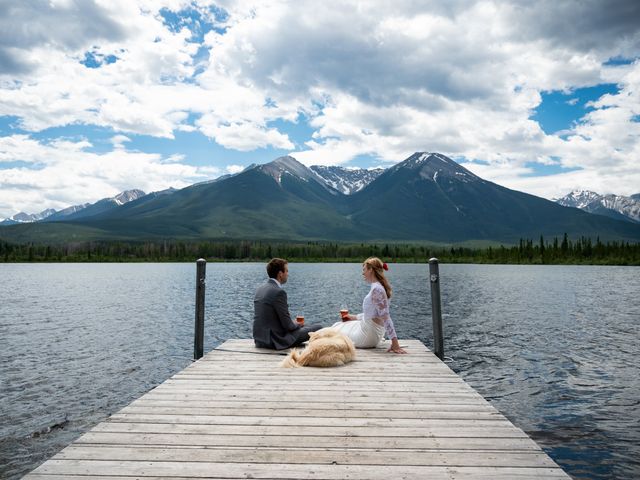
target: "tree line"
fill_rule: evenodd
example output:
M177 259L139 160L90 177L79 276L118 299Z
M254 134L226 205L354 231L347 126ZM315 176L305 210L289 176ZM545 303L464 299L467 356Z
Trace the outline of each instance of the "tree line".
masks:
M591 264L614 265L640 265L640 243L614 241L606 243L586 237L569 239L566 234L561 239L557 238L547 242L542 236L536 241L521 238L518 244L482 247L442 246L408 243L356 243L260 241L204 241L192 242L171 240L136 242L112 241L96 241L46 245L30 243L24 244L12 244L0 240L0 262L129 262L142 261L165 262L189 262L201 257L211 261L264 261L274 257L285 258L292 262L359 262L370 256L377 256L388 262L425 262L432 257L437 257L442 263L545 264Z

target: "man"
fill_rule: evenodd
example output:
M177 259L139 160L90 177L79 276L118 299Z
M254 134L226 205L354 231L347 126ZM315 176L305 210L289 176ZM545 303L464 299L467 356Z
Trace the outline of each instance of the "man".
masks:
M291 319L288 308L287 295L281 286L288 281L288 263L285 259L274 258L267 265L268 281L257 289L254 300L254 312L253 335L256 347L280 350L298 346L309 339L309 332L319 330L323 326L317 324L302 327Z

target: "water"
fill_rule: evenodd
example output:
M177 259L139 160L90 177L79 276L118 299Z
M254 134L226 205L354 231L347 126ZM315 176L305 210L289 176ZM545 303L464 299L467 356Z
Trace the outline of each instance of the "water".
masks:
M638 353L640 314L640 268L626 267L440 265L447 363L514 423L528 433L572 476L585 479L640 478L640 373ZM195 264L0 264L0 478L15 479L28 472L90 428L190 363L193 346ZM228 338L248 338L251 334L253 292L264 278L264 264L208 264L205 352ZM360 264L291 264L287 287L292 314L303 313L309 322L333 323L343 302L356 311L369 287L362 282ZM392 265L389 274L394 290L392 313L400 337L419 339L432 346L427 269L426 265Z

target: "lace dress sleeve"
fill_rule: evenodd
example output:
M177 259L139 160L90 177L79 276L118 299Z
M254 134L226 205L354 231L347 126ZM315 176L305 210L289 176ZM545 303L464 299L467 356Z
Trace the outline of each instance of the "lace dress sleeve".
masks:
M376 317L383 320L386 334L389 339L398 338L391 318L389 312L389 302L383 287L373 289L371 298L376 311Z

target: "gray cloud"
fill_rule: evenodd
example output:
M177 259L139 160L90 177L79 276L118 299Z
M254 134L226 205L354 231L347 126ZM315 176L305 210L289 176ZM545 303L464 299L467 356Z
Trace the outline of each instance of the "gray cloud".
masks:
M231 71L240 71L242 77L249 78L258 86L288 95L303 95L311 86L346 92L365 102L384 106L411 101L410 92L422 92L428 95L419 95L422 102L431 95L430 103L437 108L436 96L442 96L454 100L490 98L504 79L492 78L490 82L479 81L478 70L492 63L503 63L509 60L504 54L462 41L453 24L444 27L442 32L425 39L409 38L400 29L380 33L380 21L385 15L373 11L371 17L358 11L358 5L342 4L338 14L326 11L301 20L300 10L288 10L270 34L255 29L256 37L248 39L256 50L255 55L249 59L241 44L227 52L228 57L221 62L232 64ZM410 19L414 10L402 13L404 19ZM455 12L451 9L445 14L454 16ZM394 6L389 15L400 10ZM484 75L491 75L486 69Z
M0 47L0 74L24 74L31 70L32 65L27 62L23 59L23 52L16 49L12 49Z
M544 40L558 46L577 50L584 53L593 52L604 54L613 50L621 50L628 56L638 55L640 48L640 3L636 0L544 0L532 2L521 0L515 3L510 17L514 28L513 34L523 39L537 39Z
M123 132L169 137L178 129L195 129L227 148L243 151L268 145L286 149L290 138L270 123L279 119L309 121L314 136L295 138L307 163L326 158L332 163L345 163L364 153L384 161L397 161L413 150L435 150L462 157L487 160L499 179L500 166L509 164L512 177L520 176L526 163L560 156L563 165L596 169L605 157L636 170L639 133L625 112L636 107L640 63L619 67L601 66L611 56L636 56L640 52L638 2L575 0L508 1L426 0L366 1L294 1L222 0L229 13L224 33L208 32L205 46L192 43L186 33L164 26L159 8L205 8L198 0L130 0L97 5L92 1L54 0L0 1L0 71L16 73L0 77L0 112L18 117L24 129L36 132L55 125L93 124ZM568 138L545 134L531 115L545 91L597 85L617 82L622 92L570 129ZM76 63L87 49L106 56L112 48L124 52L113 65L92 71ZM196 75L192 69L195 56L199 61ZM36 72L25 76L31 61ZM195 52L211 49L208 57Z
M10 0L0 0L0 74L18 74L30 70L32 66L25 57L30 49L40 46L73 51L84 48L89 48L95 42L104 40L115 41L125 38L126 32L123 26L103 7L92 1L72 1L65 5L54 5L46 0L22 0L18 2Z
M592 54L600 63L615 55L637 55L640 50L640 1L613 0L605 2L594 0L545 0L537 2L517 0L513 2L478 3L468 2L424 2L400 1L390 7L383 2L330 4L318 10L303 2L289 6L265 28L243 29L242 40L250 43L255 51L248 54L243 43L225 46L224 58L213 56L215 60L251 83L282 97L303 96L313 87L346 92L366 103L380 105L414 105L413 94L423 101L429 99L437 109L436 97L440 97L453 101L480 101L495 107L513 87L515 71L539 89L564 88L567 84L588 85L601 81L597 71L586 66L566 68L566 62L574 55ZM514 59L523 58L530 53L549 62L545 65L556 70L552 75L540 73L538 78L513 65ZM403 30L403 21L416 20L418 33L424 33L423 39ZM395 28L384 23L398 19L398 24ZM423 21L420 14L429 16Z

